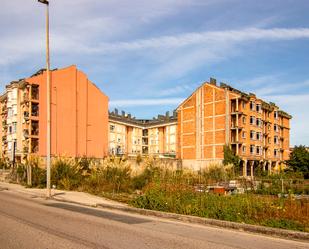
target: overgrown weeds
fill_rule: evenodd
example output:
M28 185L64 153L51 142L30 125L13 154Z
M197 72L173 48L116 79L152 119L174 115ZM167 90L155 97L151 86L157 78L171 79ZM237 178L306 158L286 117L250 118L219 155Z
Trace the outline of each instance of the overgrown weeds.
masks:
M217 219L254 224L305 231L309 232L309 201L294 199L292 195L285 199L269 195L279 193L282 188L282 179L290 182L284 186L286 193L296 193L296 183L304 184L303 179L294 177L293 183L289 180L291 176L283 175L278 175L257 179L258 188L254 188L253 182L238 179L242 186L251 190L242 195L231 195L223 196L207 193L207 186L220 184L236 179L235 170L231 165L210 165L207 169L195 172L190 170L171 170L167 164L163 164L157 158L143 158L138 165L138 170L133 171L129 161L123 157L111 157L100 160L84 158L76 159L72 158L58 157L52 160L51 177L51 183L58 189L83 191L128 203L136 207ZM17 165L15 169L15 181L26 184L27 180L27 168L32 167L32 187L44 187L46 183L46 171L42 166L42 162L37 158L30 158L26 163Z

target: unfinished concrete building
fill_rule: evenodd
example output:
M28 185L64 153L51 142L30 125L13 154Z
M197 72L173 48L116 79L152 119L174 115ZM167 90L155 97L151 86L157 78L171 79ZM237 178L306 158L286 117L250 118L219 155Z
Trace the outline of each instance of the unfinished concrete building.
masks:
M182 159L182 166L197 169L201 168L213 163L221 162L224 158L223 149L224 145L229 145L234 152L241 157L241 174L244 176L253 176L256 169L259 166L271 173L272 170L279 170L284 160L288 159L289 155L290 123L291 116L285 112L281 110L273 103L268 103L257 97L253 94L247 94L222 83L217 87L215 79L211 79L209 83L205 82L184 101L177 107L178 119L178 135L177 158Z

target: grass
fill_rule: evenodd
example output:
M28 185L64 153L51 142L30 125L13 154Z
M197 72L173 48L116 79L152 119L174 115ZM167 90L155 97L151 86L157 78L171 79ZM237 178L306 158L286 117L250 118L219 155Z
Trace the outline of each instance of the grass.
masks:
M290 198L284 199L267 196L262 196L250 193L249 194L221 196L207 193L198 193L188 186L171 184L161 184L155 183L148 186L143 195L136 198L129 203L135 207L188 215L238 222L242 222L250 224L261 225L309 232L309 200L298 200Z

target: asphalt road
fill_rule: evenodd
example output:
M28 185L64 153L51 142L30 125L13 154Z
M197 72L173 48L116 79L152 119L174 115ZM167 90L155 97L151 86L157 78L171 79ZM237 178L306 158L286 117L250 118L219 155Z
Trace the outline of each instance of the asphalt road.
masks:
M4 190L0 194L0 249L17 249L65 248L102 248L129 249L134 248L138 249L149 248L182 248L186 249L209 248L267 248L276 249L309 248L309 243L280 239L238 231L178 222L115 211L87 207L37 198L31 198L31 196L23 195Z

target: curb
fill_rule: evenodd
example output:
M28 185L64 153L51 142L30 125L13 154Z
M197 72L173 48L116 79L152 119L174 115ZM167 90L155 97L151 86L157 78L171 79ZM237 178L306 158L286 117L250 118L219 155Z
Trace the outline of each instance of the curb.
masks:
M159 211L145 209L141 209L132 207L127 207L113 206L105 204L97 204L98 207L109 209L114 209L127 212L140 214L148 216L152 216L169 219L181 221L194 224L205 225L209 225L224 228L242 231L252 232L252 233L268 235L274 236L286 239L295 239L305 241L309 241L309 233L297 231L281 229L277 228L266 227L257 225L253 225L242 223L227 221L205 218L194 216L163 212Z
M101 208L121 211L138 214L157 217L174 220L195 224L204 225L208 225L241 231L251 232L256 234L260 234L269 235L273 237L279 237L285 239L293 239L305 241L309 241L309 233L297 231L274 228L247 224L228 221L219 220L187 215L178 214L152 210L138 208L126 206L120 206L108 204L90 204L51 197L50 199L61 202L76 204L89 207L96 208ZM29 191L21 191L6 187L2 190L12 190L18 192L24 193ZM34 196L47 199L45 197L37 193L28 193Z

